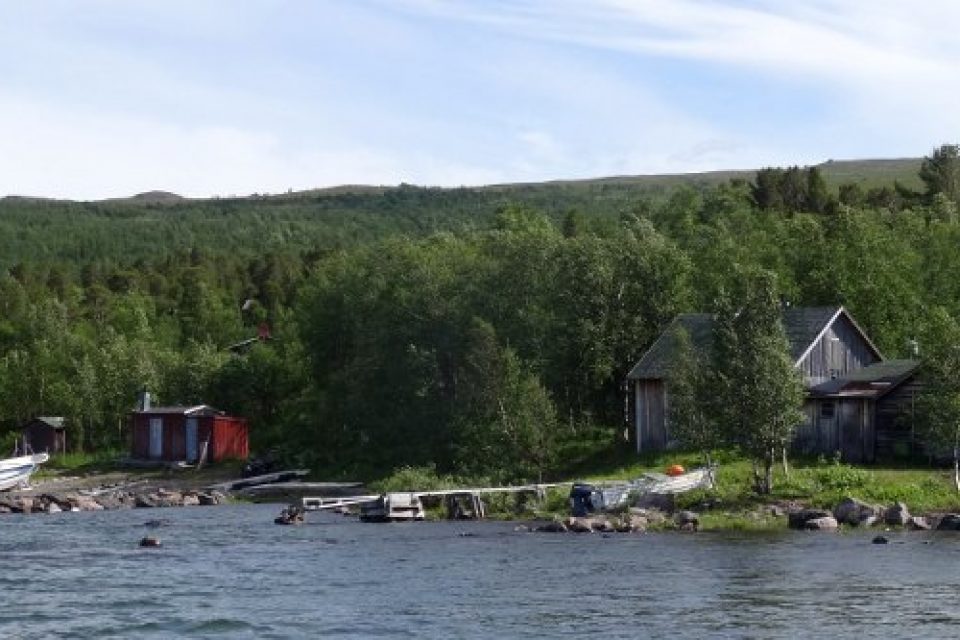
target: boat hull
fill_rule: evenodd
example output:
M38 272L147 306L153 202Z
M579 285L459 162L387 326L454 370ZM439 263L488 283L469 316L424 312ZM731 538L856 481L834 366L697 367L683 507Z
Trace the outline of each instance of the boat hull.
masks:
M0 491L9 490L13 488L23 486L27 484L31 476L37 469L39 465L49 460L49 454L33 454L35 455L22 456L0 460Z

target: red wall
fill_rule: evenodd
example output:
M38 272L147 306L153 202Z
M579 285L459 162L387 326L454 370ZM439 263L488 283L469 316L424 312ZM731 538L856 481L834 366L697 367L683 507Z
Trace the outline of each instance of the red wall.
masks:
M249 441L248 426L245 419L226 416L201 416L196 418L198 423L198 452L202 452L203 442L209 439L207 460L213 462L234 458L245 459L249 456ZM151 418L160 417L163 421L163 441L161 459L167 461L178 461L186 459L186 443L185 432L186 416L182 414L160 413L134 413L133 417L131 453L134 458L149 459L149 423Z

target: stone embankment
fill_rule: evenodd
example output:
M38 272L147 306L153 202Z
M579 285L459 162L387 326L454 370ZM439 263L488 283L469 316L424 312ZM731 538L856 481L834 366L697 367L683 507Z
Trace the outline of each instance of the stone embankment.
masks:
M860 527L868 527L881 524L890 527L901 527L908 530L923 531L934 529L939 530L953 530L960 531L960 514L948 514L928 517L912 515L905 503L897 502L887 507L870 504L854 498L845 498L831 510L802 508L793 510L788 513L788 526L793 529L834 531L841 525Z
M0 514L19 513L23 514L38 513L56 513L66 511L98 511L135 508L202 506L212 506L226 503L226 495L217 491L181 491L162 488L138 492L119 490L98 492L94 494L81 492L43 492L35 495L13 494L6 495L0 494Z
M556 518L548 522L536 523L529 527L523 525L517 530L530 530L539 532L562 533L642 533L652 526L663 528L673 527L685 531L696 531L699 527L699 517L695 513L688 511L680 511L671 518L665 513L657 509L630 508L628 512L618 515L610 515L598 514L587 517L578 517Z

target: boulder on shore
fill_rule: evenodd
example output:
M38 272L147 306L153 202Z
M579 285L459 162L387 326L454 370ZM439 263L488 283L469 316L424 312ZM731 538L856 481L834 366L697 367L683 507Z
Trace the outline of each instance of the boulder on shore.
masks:
M931 525L925 517L919 516L911 516L906 525L908 529L916 531L925 531L931 529Z
M832 514L829 510L817 509L798 509L788 513L788 527L794 529L805 529L808 521L825 518L829 518L835 521Z
M535 528L535 531L539 532L558 533L566 533L568 530L564 522L559 520L553 520L553 521L545 523Z
M680 529L684 531L697 531L699 528L699 515L691 511L684 510L677 513L675 517L675 522Z
M803 527L806 530L811 530L830 531L837 530L839 525L836 519L831 516L825 516L823 517L809 519L804 522Z
M589 533L593 531L593 526L594 522L592 518L576 517L569 517L565 523L567 530L576 533Z
M960 531L960 514L946 514L941 519L936 528L939 531Z
M907 507L903 502L897 502L887 509L884 514L884 521L887 525L902 526L906 525L909 521L911 516Z
M881 508L862 501L855 498L847 497L842 500L833 510L834 516L839 523L855 526L859 526L868 522L874 522L877 516L881 513ZM871 518L875 519L870 521Z

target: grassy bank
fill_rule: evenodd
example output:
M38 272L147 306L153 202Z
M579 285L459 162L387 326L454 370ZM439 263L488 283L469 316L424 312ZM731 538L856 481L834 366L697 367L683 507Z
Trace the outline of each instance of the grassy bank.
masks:
M883 506L899 501L906 503L913 514L960 511L960 497L954 488L951 469L919 465L851 465L821 458L800 458L790 461L787 472L779 464L774 473L774 491L769 495L759 495L753 491L751 462L747 459L719 451L715 456L717 485L714 489L694 491L677 497L676 507L697 511L701 516L701 525L703 530L750 530L781 529L785 527L783 516L773 516L773 506L783 510L798 506L832 508L845 497L852 497ZM594 483L634 479L650 472L662 472L671 464L680 464L689 469L703 465L702 458L695 454L675 452L639 457L630 453L607 450L573 464L557 476L563 483L578 480ZM479 486L489 483L484 479L437 475L431 467L403 469L375 484L374 488L381 491ZM512 496L497 496L487 501L493 517L568 516L568 484L549 490L545 501L538 504L529 503L519 514Z

